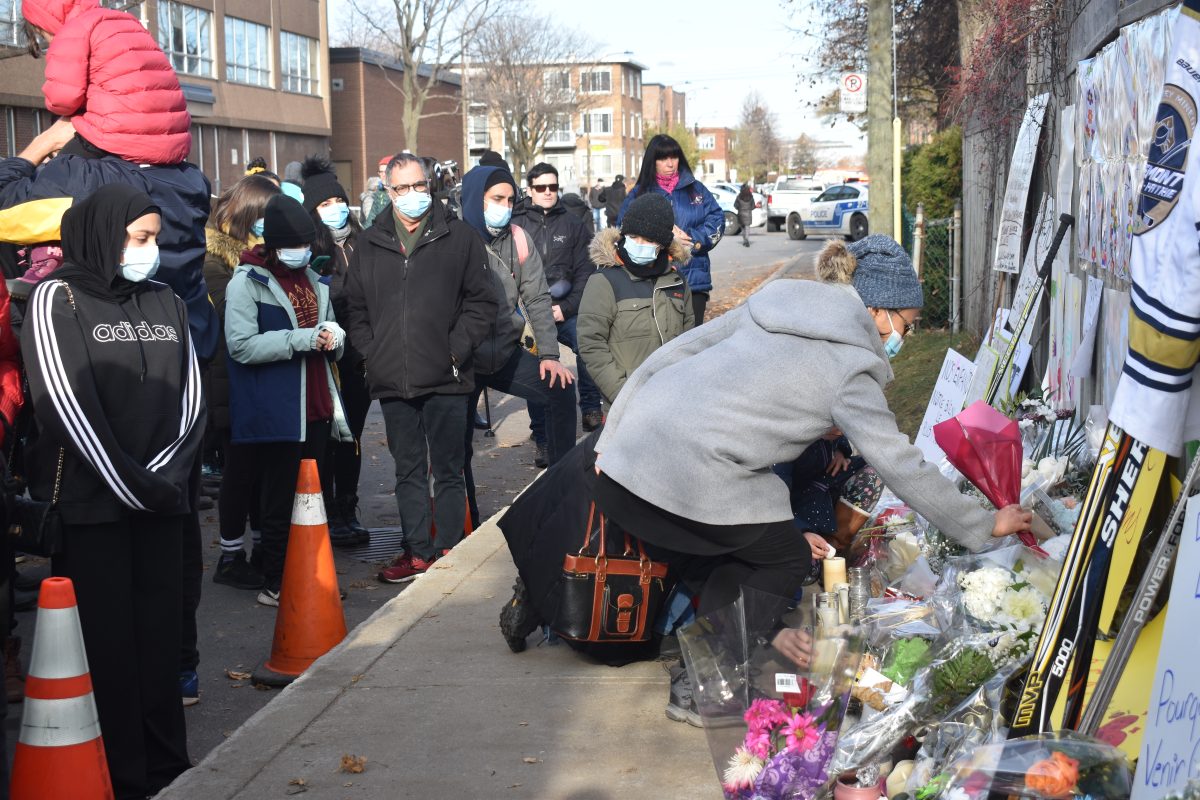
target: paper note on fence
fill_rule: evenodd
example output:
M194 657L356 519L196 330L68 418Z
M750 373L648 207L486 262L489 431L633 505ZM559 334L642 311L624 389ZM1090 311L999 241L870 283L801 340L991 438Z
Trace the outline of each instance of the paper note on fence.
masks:
M1089 276L1087 280L1087 290L1084 305L1084 311L1083 334L1070 371L1071 376L1078 378L1087 378L1091 373L1098 326L1101 299L1103 292L1103 280L1097 277Z
M927 461L937 464L944 458L944 453L934 440L932 430L935 425L958 414L963 408L976 366L968 359L952 349L948 349L928 406L914 443L923 453Z
M1019 272L1021 260L1021 248L1028 197L1043 119L1049 97L1047 93L1031 99L1023 119L1014 150L1009 172L1001 215L993 266L995 270L1012 273Z

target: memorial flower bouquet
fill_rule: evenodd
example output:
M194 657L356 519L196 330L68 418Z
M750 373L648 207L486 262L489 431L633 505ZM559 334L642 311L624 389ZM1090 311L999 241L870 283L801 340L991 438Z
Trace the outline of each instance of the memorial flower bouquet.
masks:
M1132 776L1129 764L1120 750L1103 742L1068 731L1043 734L978 747L952 764L927 786L918 791L917 797L931 796L957 800L984 800L991 793L1041 800L1063 800L1067 798L1113 798L1128 797L1132 787Z
M865 644L856 629L846 626L830 631L813 625L813 608L807 603L791 609L789 601L744 588L738 601L723 610L703 616L679 632L684 657L718 777L727 798L740 800L813 799L833 782L828 770ZM805 662L797 665L771 644L777 635L787 629L802 639L809 654Z

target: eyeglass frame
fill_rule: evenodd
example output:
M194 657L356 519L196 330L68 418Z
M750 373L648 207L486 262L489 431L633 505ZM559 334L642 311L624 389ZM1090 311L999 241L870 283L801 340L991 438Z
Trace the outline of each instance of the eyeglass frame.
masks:
M539 185L529 184L529 190L532 192L544 193L542 192L552 193L556 193L561 189L560 184L556 182L556 183L545 184Z
M387 190L399 196L407 195L411 190L415 189L419 192L428 194L430 189L429 181L424 180L410 184L401 184L394 186L384 184Z

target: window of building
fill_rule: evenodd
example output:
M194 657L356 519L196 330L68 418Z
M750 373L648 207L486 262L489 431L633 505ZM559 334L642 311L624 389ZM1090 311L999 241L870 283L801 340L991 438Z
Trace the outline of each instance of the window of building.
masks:
M642 83L640 73L634 71L633 75L634 87L634 96L637 100L642 98Z
M544 79L545 89L551 91L569 91L571 87L570 72L565 70L548 70L544 72Z
M712 151L716 149L716 139L715 134L701 134L696 137L698 149L704 151Z
M613 174L612 161L612 156L609 154L593 154L591 157L591 174L598 177L609 176Z
M265 26L226 15L225 20L225 50L226 80L259 86L271 87L271 56L269 44L269 28Z
M15 46L25 46L23 31L20 0L0 0L0 44Z
M158 42L171 61L176 71L186 74L208 77L213 77L212 32L213 12L170 0L160 0L158 4Z
M144 11L145 3L131 3L127 0L101 0L101 5L113 9L125 11L142 21L145 22Z
M581 90L586 93L612 93L611 71L607 69L599 70L586 71L581 73Z
M319 43L315 39L281 30L280 39L281 71L282 75L281 88L286 91L314 95L319 94Z
M583 115L583 125L585 133L600 134L612 134L613 116L611 111L592 111Z
M571 116L566 114L560 114L551 122L545 146L550 147L573 147L576 140L571 124Z
M474 149L488 147L489 141L487 107L482 104L472 104L469 109L468 122L468 132L469 148Z

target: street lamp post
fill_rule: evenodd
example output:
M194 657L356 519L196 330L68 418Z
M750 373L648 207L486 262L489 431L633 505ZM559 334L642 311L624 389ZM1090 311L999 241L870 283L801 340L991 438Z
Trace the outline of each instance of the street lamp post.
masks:
M576 138L584 137L586 150L586 165L585 170L586 178L586 182L589 188L592 186L591 151L590 129L585 126L585 131L576 132Z

